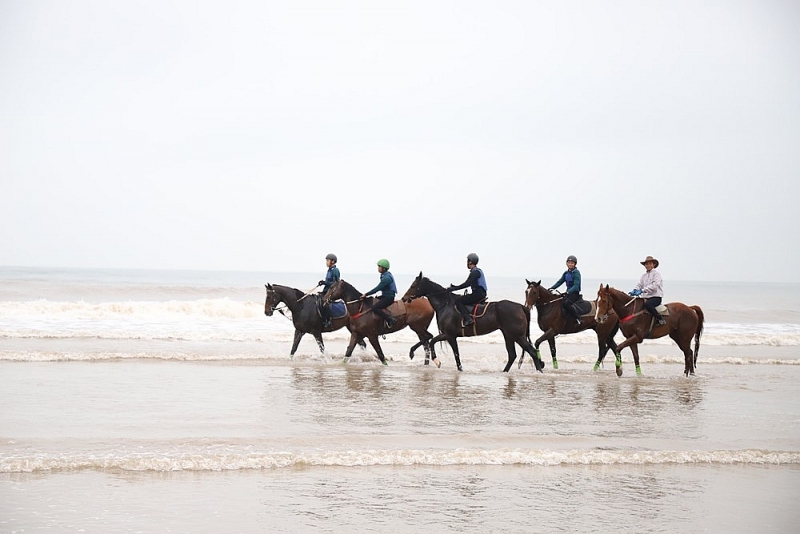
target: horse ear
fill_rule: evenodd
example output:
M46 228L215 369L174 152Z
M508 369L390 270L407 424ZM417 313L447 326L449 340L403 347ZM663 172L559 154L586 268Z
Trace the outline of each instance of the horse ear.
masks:
M540 285L541 285L541 279L535 284Z
M530 282L527 278L525 279L528 286L530 286L532 284L531 280Z
M421 272L420 270L418 277L418 279L421 279L423 276L422 270Z

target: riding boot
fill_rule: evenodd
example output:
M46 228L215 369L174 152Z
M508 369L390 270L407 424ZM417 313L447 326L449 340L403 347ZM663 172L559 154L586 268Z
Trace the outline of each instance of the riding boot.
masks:
M465 327L473 324L474 321L467 307L463 303L458 303L457 306L458 310L462 317L462 322Z
M666 321L660 314L656 316L656 321L658 326L662 326L666 324Z

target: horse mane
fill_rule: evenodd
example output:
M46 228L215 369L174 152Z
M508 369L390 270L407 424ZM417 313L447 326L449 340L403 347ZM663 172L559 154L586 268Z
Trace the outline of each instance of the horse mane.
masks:
M282 288L280 289L286 290L294 294L295 299L298 299L304 295L304 293L300 290L299 289L288 286L277 284L269 284L274 288Z
M353 294L361 295L361 292L355 288L352 284L343 279L338 280L342 286L342 294L346 299L348 293Z
M437 283L428 278L422 275L421 280L422 281L426 281L434 292L440 292L444 293L445 292L445 288Z

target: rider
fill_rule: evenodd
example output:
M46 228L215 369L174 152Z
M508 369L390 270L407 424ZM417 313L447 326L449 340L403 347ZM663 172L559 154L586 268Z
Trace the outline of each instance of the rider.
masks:
M632 296L640 296L645 299L644 308L654 317L659 327L667 323L655 308L661 304L663 296L663 282L660 273L656 270L659 265L659 261L651 256L647 256L645 260L640 263L645 267L646 271L641 277L639 282L629 294Z
M330 305L323 304L323 298L334 282L338 281L340 278L340 272L336 264L338 260L336 255L331 253L325 257L328 269L325 276L325 279L319 281L318 286L323 286L323 287L319 295L320 309L319 308L320 314L323 320L323 327L327 328L331 326L330 309Z
M459 285L451 285L446 289L449 292L469 287L471 291L470 293L456 297L456 305L463 319L464 326L472 325L474 321L467 306L476 304L486 299L488 289L485 276L482 270L477 267L479 260L478 254L470 253L467 257L467 268L471 271L465 282Z
M562 307L565 312L577 320L577 324L581 324L580 315L576 309L577 304L582 301L581 288L581 276L579 271L576 267L577 263L577 258L573 255L569 255L566 261L567 269L558 280L558 281L548 289L553 290L566 283L567 291L563 298Z
M361 295L361 300L381 290L381 296L373 305L371 309L377 315L384 319L388 327L392 327L397 320L384 310L393 303L397 292L397 288L392 274L389 272L390 264L387 259L381 259L377 261L378 271L380 274L380 280L377 286L371 290Z

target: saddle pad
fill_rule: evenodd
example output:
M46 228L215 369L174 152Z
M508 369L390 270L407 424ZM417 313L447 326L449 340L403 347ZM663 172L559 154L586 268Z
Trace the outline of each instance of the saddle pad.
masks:
M331 318L339 318L343 317L347 315L346 305L343 300L338 300L330 303L330 314Z
M669 315L669 312L667 307L663 304L656 307L656 311L663 316L668 315Z
M581 316L594 316L596 311L596 303L593 301L584 301L579 304Z
M395 300L392 304L387 307L386 310L390 315L394 317L398 317L406 314L406 308L405 303L401 300Z

